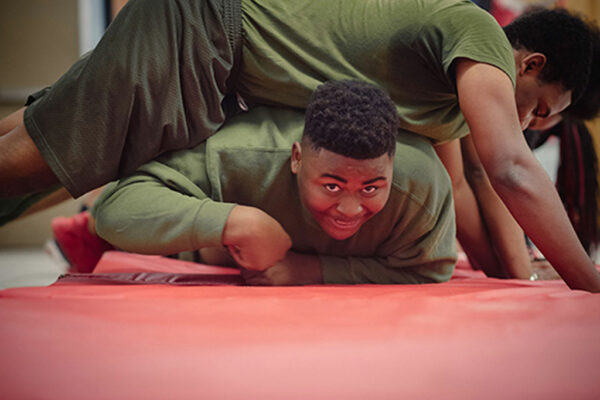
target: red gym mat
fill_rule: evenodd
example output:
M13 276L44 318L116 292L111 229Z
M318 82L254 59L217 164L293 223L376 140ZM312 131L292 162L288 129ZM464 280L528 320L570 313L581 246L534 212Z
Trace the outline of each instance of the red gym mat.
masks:
M459 267L452 281L443 284L282 287L240 287L237 271L160 258L112 252L105 254L93 276L68 276L49 287L7 289L0 292L0 399L19 399L447 399L511 399L516 398L571 399L600 399L600 295L569 290L562 281L534 282L485 278L481 273Z

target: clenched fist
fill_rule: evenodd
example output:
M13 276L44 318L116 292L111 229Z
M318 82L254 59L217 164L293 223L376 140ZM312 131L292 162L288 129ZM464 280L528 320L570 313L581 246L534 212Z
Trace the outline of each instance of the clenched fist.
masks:
M226 222L222 240L238 265L249 270L265 270L284 258L292 243L290 237L276 220L258 208L245 206L234 206Z

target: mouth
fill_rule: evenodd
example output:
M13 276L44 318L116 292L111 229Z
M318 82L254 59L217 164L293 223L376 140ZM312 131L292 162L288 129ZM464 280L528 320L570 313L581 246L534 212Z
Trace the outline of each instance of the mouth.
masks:
M342 218L330 217L330 220L333 226L340 230L353 230L357 229L361 224L364 218L356 218L348 219Z

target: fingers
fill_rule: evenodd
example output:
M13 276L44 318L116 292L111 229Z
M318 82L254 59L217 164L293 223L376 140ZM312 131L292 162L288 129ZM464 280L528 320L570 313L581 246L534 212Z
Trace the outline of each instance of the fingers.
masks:
M269 257L265 258L260 252L260 248L247 247L243 248L240 246L231 245L227 247L232 257L238 266L242 267L248 270L262 271L273 265L278 260L273 260Z
M272 286L273 282L265 275L264 271L260 271L243 269L242 268L241 275L244 280L246 284L256 286Z
M238 246L230 245L231 246L227 246L227 248L232 257L239 267L240 266L244 268L247 268L247 264L243 258L241 254L240 248Z
M554 280L561 279L559 274L557 272L548 261L544 260L534 260L532 263L533 272L537 274L539 280Z

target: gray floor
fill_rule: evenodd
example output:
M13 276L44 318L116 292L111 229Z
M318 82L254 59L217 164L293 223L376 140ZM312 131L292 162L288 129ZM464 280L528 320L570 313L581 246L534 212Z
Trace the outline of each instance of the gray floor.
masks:
M66 266L56 258L50 256L43 246L36 246L34 247L10 247L0 249L0 289L4 289L13 287L36 286L46 286L55 282L58 276L66 271Z
M0 289L27 286L45 286L53 283L60 274L67 271L63 261L57 261L62 257L52 257L45 251L45 244L53 235L49 224L53 218L59 216L70 216L79 212L83 199L68 201L51 208L12 222L0 228Z

